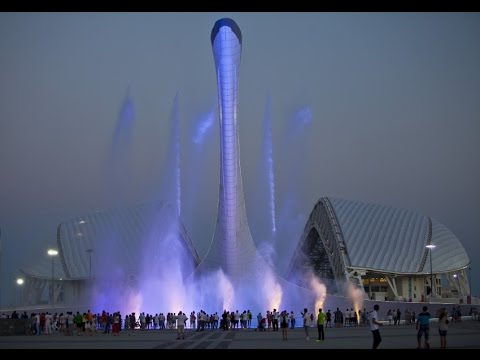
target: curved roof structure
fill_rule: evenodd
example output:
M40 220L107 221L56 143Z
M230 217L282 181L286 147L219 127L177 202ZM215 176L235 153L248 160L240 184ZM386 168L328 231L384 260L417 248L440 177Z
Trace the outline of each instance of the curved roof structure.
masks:
M311 265L320 276L338 280L347 279L349 270L356 269L382 273L405 274L430 274L430 260L434 274L451 272L463 269L469 265L470 261L466 251L458 238L445 226L436 220L414 211L376 204L324 197L318 201L310 215L290 266L289 277L303 267ZM431 251L426 245L436 245Z
M75 280L88 279L90 275L90 263L92 254L97 258L103 258L114 255L122 266L130 272L135 272L140 264L139 257L143 256L140 251L154 232L155 236L151 243L162 242L173 224L181 221L175 215L172 207L162 202L153 202L129 208L120 208L94 212L59 224L57 230L57 248L60 255L54 257L55 278L62 278L66 280ZM52 278L52 261L45 253L45 256L36 256L34 261L21 269L26 275L41 278ZM184 251L190 259L194 268L199 264L200 260L191 240L181 222L176 230L179 234L179 238Z
M413 211L375 204L333 198L329 198L341 229L347 249L351 267L375 269L398 273L429 273L429 268L424 266L425 261L429 261L430 251L425 246L429 244L434 244L432 260L434 272L440 273L458 270L468 265L470 261L466 252L459 239L447 228L436 220Z

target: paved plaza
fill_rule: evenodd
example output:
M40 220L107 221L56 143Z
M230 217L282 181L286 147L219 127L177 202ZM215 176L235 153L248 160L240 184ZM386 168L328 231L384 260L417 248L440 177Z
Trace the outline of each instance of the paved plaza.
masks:
M124 332L117 336L110 334L97 334L93 336L66 336L57 333L52 335L38 336L0 336L0 349L159 349L370 349L372 344L372 334L368 327L348 327L344 328L327 328L325 332L325 342L316 342L317 334L316 328L310 328L310 341L306 341L304 332L302 328L288 329L288 341L282 341L282 335L281 330L277 332L269 331L260 333L252 330L208 330L201 332L187 330L185 340L176 340L176 330L135 331L131 336ZM447 339L447 349L480 349L480 322L470 320L454 323L450 322ZM414 325L405 325L391 326L385 325L381 329L382 342L378 349L416 349L416 331ZM430 333L430 344L432 349L438 349L440 345L437 323L432 323Z

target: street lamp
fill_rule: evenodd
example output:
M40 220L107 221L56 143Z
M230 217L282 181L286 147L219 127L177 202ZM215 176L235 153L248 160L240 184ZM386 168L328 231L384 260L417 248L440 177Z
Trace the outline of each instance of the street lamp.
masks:
M430 253L430 268L431 286L431 293L433 297L434 295L434 289L435 287L433 283L433 272L432 255L432 250L437 246L433 244L429 244L425 246L425 247L429 249Z
M89 277L90 283L92 279L91 262L92 253L94 250L90 248L86 250L89 255Z
M457 285L456 283L456 287L458 288L458 296L460 297L462 295L460 285L460 280L459 275L460 274L456 273L454 275L453 273L454 280L455 278Z
M52 260L52 310L54 309L55 305L55 297L54 278L54 257L58 255L58 251L54 249L49 249L47 252L48 255L51 256ZM53 314L53 311L52 312Z
M468 268L469 272L469 294L471 298L472 295L471 280L471 266Z
M22 278L18 278L17 277L16 282L19 287L19 291L21 292L21 287L24 283L24 279ZM17 297L16 306L22 305L18 303L20 302L18 298ZM18 297L18 293L17 291L17 295Z

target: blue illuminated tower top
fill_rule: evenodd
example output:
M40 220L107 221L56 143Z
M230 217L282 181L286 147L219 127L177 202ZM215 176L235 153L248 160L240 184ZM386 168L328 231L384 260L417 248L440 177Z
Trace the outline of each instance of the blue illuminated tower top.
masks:
M220 19L215 23L211 33L211 40L212 46L213 46L215 38L217 35L221 27L226 26L230 28L237 37L240 44L241 46L242 42L242 36L240 28L234 20L229 18L222 18L224 19Z

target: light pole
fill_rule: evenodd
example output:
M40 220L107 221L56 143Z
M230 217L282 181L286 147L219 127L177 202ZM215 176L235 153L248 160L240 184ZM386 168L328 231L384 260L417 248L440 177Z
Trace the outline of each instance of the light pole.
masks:
M453 276L456 282L456 286L458 290L458 297L460 298L462 294L461 292L460 283L459 274L457 273L456 272Z
M430 268L431 286L431 293L433 297L434 295L434 289L435 287L433 283L433 271L432 254L432 250L437 246L433 244L429 244L429 245L424 246L429 249L430 253Z
M17 277L16 282L19 287L17 291L21 292L21 288L24 283L24 279L22 278L18 278ZM18 303L22 301L17 300L19 299L17 297L16 306L17 308L20 305L22 305ZM17 296L18 296L18 292L17 292ZM21 299L21 296L20 297Z
M55 249L49 249L47 252L48 255L51 256L52 260L52 315L55 305L55 297L54 278L54 257L58 255L58 251Z
M94 251L94 250L90 248L86 250L89 255L89 280L91 283L92 278L91 263L92 252Z
M469 272L469 294L471 298L472 296L471 280L471 266L468 268Z

